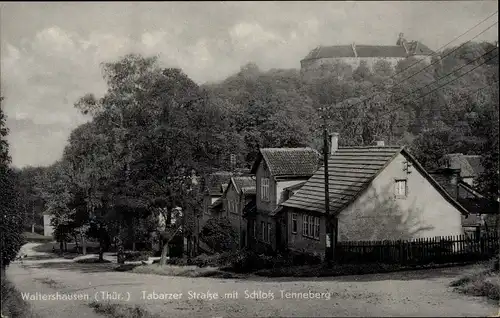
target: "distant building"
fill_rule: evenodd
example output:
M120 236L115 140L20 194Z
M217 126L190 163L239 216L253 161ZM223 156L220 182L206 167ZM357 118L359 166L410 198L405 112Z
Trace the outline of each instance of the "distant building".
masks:
M400 61L409 57L414 57L425 60L430 63L431 57L434 53L432 50L420 42L416 41L407 42L404 38L403 33L400 33L399 37L395 45L388 46L380 45L358 45L354 43L349 45L327 46L320 46L312 50L301 62L301 70L304 71L319 69L323 64L329 64L344 63L350 65L354 68L358 67L362 61L365 61L368 67L373 68L373 65L379 60L384 60L390 62L393 67Z
M461 153L454 153L452 154L446 154L440 161L441 167L451 169L459 169L460 177L463 181L471 186L473 186L478 177L483 173L484 169L481 163L481 155L465 155Z
M54 227L51 225L52 215L48 214L49 213L44 213L43 217L44 235L45 236L52 236L54 231Z

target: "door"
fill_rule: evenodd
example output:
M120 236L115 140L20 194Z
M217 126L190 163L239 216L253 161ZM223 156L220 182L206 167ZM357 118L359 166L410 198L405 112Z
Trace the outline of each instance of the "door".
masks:
M286 250L287 246L287 236L286 223L287 223L284 216L280 216L277 220L276 225L276 250L278 251L282 251Z

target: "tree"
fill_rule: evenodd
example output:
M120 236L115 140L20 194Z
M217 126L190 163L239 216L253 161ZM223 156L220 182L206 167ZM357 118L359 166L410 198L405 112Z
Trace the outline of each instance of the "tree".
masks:
M5 117L2 106L3 97L0 97L0 212L1 224L0 229L2 238L1 255L1 264L2 270L14 260L20 248L25 241L22 235L24 220L24 215L18 212L18 189L16 175L10 167L10 159L7 140L8 130L5 121Z

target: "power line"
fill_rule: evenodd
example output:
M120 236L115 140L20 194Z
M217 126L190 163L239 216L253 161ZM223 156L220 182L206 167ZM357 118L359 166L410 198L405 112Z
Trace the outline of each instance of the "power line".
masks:
M493 24L476 35L471 39L457 47L452 50L445 55L441 57L442 58L450 55L487 31L497 24L498 24L498 21ZM495 12L468 30L452 40L437 50L438 51L442 49L448 45L469 32L476 27L484 22L490 18L494 15L498 13L498 11ZM426 69L441 61L437 60L432 63L424 68L404 79L397 84L390 87L391 89L399 85L403 82L411 78L420 73ZM419 60L397 73L391 76L387 81L394 78L398 75L404 72L415 65L420 63L424 60ZM354 106L360 103L363 103L368 100L385 91L389 91L386 89L375 93L351 106ZM326 107L326 109L331 107Z
M495 47L482 55L462 66L435 80L428 84L411 91L407 94L393 102L397 102L403 98L432 85L436 83L462 69L470 65L494 51L498 49L499 48ZM344 106L336 107L334 108L337 109L350 108L362 103L366 102L369 98L368 98L361 101L348 106ZM465 75L471 71L491 60L497 56L498 54L484 61L479 65L468 72L465 73L461 76L455 79L453 80L455 80ZM390 94L394 96L394 93ZM378 94L374 94L374 96Z
M479 93L479 92L488 88L492 88L493 85L499 82L499 80L498 79L493 82L483 86L471 92L466 95L459 98L459 99L452 102L453 103L455 104L460 102L475 94ZM393 111L398 109L402 107L398 107L393 109L389 112L378 115L377 116L377 117L381 117L393 112ZM400 128L404 126L400 125L396 125L395 127L396 127ZM440 105L443 106L445 105Z
M435 51L433 55L439 55L435 52L438 52L457 40L466 34L489 19L493 16L498 13L498 9L497 11L487 17L480 22L475 25L467 30L463 33L444 45L439 48ZM422 62L422 60L420 60L412 64L398 73L392 76L390 79L412 67L413 66ZM487 29L489 29L493 26L491 26Z
M483 65L487 62L498 56L498 54L497 54L484 61L483 62L471 69L466 72L460 76L459 76L428 92L414 99L413 102L425 97L438 90L455 81L463 77ZM400 98L393 102L397 102L410 95L415 91L413 91L408 94ZM393 109L389 112L388 113L392 112L401 108L404 104L401 106L399 106ZM387 114L383 114L382 116L383 116Z
M408 95L410 95L415 92L421 90L434 84L451 75L467 66L471 65L472 64L480 59L484 57L495 50L499 49L495 47L495 48L485 53L479 57L464 65L439 78L426 85L423 86L409 93ZM496 55L495 56L486 61L488 61L495 57Z
M455 48L446 54L441 57L441 59L445 58L472 41L474 39L478 37L483 34L494 26L498 24L498 22L496 22L490 26L486 29L484 30L468 41ZM437 60L428 65L417 72L407 77L398 83L398 84L391 86L391 89L397 86L398 86L407 80L413 77L432 66L440 62L440 60ZM402 72L398 73L401 74Z

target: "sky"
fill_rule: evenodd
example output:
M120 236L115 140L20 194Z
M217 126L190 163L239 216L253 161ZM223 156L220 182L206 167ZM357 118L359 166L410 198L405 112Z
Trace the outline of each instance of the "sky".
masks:
M2 105L7 116L10 150L14 166L47 166L60 159L71 130L87 120L72 106L77 99L87 93L102 95L106 90L99 63L114 61L128 53L139 53L147 56L158 55L164 67L179 67L197 83L220 80L238 71L241 66L253 61L263 70L274 68L300 68L300 61L312 49L320 45L349 44L353 42L360 44L394 45L400 32L409 40L418 40L435 50L457 37L497 10L499 1L473 1L339 2L335 1L293 2L53 2L0 2L0 20L1 94L5 99ZM456 46L468 40L498 20L497 14L449 46ZM494 41L498 39L498 30L496 25L476 40Z

